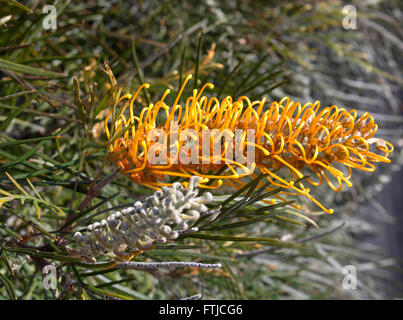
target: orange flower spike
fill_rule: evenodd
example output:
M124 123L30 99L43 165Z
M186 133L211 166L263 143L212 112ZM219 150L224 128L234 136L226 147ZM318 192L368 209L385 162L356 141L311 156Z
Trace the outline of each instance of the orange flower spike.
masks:
M273 102L267 107L265 98L259 101L252 101L244 95L236 100L229 96L220 101L214 97L208 98L204 93L206 89L214 89L213 83L206 83L200 90L194 89L191 96L186 97L184 108L179 103L186 86L192 76L188 74L170 108L164 101L171 90L166 90L159 101L143 109L138 117L133 114L134 102L141 89L148 88L148 84L142 85L134 95L127 94L119 98L113 109L105 120L105 130L109 141L119 132L131 126L130 130L110 144L110 157L132 181L154 189L170 184L166 180L173 175L188 178L194 174L203 178L200 188L218 188L224 183L238 189L245 184L239 180L246 176L255 177L254 169L267 174L266 178L273 186L267 187L268 191L278 187L283 189L280 193L306 196L326 212L332 213L332 209L327 209L310 194L310 189L305 187L303 182L317 187L324 182L333 190L340 191L344 183L351 187L350 179L353 167L364 171L375 171L374 163L380 162L389 163L388 155L393 151L393 144L378 138L373 138L378 128L372 116L365 112L358 120L356 110L348 111L335 105L321 109L319 101L304 104L296 103L285 97L278 102ZM246 157L250 146L254 147L255 162L249 167L226 156L230 146L236 148L236 152ZM155 149L158 155L162 152L167 152L166 163L151 164L147 153ZM315 181L308 178L295 184L287 178L280 177L273 169L284 169L292 178L302 178L306 176L316 176ZM190 156L193 151L197 152L197 163L189 163L179 155L181 150L187 143L191 144L183 155ZM171 134L179 135L189 129L194 130L186 141L171 141ZM158 129L165 134L164 139L151 139L147 136L153 129ZM157 126L156 120L161 110L165 115L167 120L161 126ZM213 154L212 143L223 140L219 154ZM348 171L348 176L334 167L333 163L343 164ZM255 134L253 142L247 139L247 129L255 129ZM116 131L112 134L107 123L117 109L119 114L114 115L111 127ZM208 148L201 147L204 139L211 144ZM234 133L237 129L242 131L241 137L236 138ZM213 174L221 169L225 169L221 175ZM127 106L129 110L128 117L123 114ZM201 130L209 129L211 133L206 135ZM216 180L213 184L205 185L211 179ZM178 128L170 125L174 120ZM213 129L217 131L219 135L213 135ZM155 143L161 144L157 149ZM116 108L122 103L122 107Z

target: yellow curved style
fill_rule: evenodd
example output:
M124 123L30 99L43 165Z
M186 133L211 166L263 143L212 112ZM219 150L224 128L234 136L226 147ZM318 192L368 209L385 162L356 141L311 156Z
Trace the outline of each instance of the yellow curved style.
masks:
M351 168L373 172L375 168L374 163L380 162L389 163L388 155L393 151L393 145L386 141L373 137L378 127L371 115L365 112L360 118L355 110L349 111L334 105L330 107L321 108L319 101L302 105L285 97L278 102L274 101L267 107L265 98L259 101L252 101L244 95L236 100L229 96L220 101L216 97L207 98L203 93L207 88L214 89L213 84L207 83L199 90L193 90L192 96L187 97L184 105L179 104L182 93L191 76L190 74L185 80L172 106L168 106L164 101L171 90L166 90L160 101L143 109L138 116L133 114L134 103L139 93L147 84L142 85L134 95L127 94L118 99L119 110L113 121L109 121L116 109L115 107L105 120L105 130L109 141L110 157L132 181L154 189L171 185L167 182L170 176L188 178L194 175L204 178L198 187L214 189L226 184L240 189L245 183L240 179L244 177L256 178L255 170L267 174L266 179L272 184L267 191L278 187L285 189L280 193L306 196L323 210L331 214L333 209L327 209L310 194L310 190L303 183L318 186L325 182L335 191L341 191L343 182L350 187ZM248 145L253 145L255 151L254 162L250 167L226 157L228 142L222 143L222 152L217 155L212 152L212 144L226 135L233 137L234 130L244 130L238 145L239 152L246 157ZM187 163L179 156L180 152L190 140L204 139L203 130L218 130L219 135L209 135L210 142L209 153L202 149L202 143L199 143L198 163ZM157 156L162 152L167 152L166 164L153 164L147 159L151 147ZM174 129L178 135L190 129L197 134L190 135L188 141L175 140L170 139ZM281 178L277 173L280 168L287 169L292 179ZM151 131L157 129L164 141L148 138ZM247 129L253 129L255 133L254 142L246 141ZM193 148L189 147L184 149L187 155L191 154ZM164 123L157 125L157 118L164 118ZM304 181L295 182L291 181L305 177ZM128 116L124 116L124 110L129 109ZM176 127L171 126L173 121L177 123ZM285 201L279 194L278 200ZM213 183L207 183L211 178ZM223 174L217 175L218 170Z

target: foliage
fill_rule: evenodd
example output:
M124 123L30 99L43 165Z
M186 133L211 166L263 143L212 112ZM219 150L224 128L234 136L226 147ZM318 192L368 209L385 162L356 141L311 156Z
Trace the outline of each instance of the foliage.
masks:
M187 74L194 74L188 93L199 84L208 81L216 84L219 96L247 94L255 98L265 96L270 100L287 95L298 101L322 100L326 105L336 103L375 113L381 124L380 133L401 147L403 120L399 113L399 89L403 80L399 67L402 46L398 26L401 9L397 1L380 1L369 6L355 2L359 16L359 30L344 30L341 25L343 1L309 1L179 1L57 1L57 30L43 30L45 1L7 2L0 7L0 193L0 298L41 299L45 298L76 299L178 299L201 293L203 298L269 299L380 298L397 296L398 292L378 291L385 274L379 270L392 264L377 248L356 239L360 233L373 232L374 226L350 214L374 193L402 163L401 148L395 150L392 167L381 166L377 174L357 177L357 186L336 194L323 191L317 196L336 206L333 216L293 209L285 204L268 206L260 201L266 196L254 180L239 194L223 188L208 208L213 210L222 207L215 219L201 217L196 223L200 231L182 235L177 241L159 245L135 257L132 261L191 261L223 264L222 269L127 270L115 268L112 262L92 265L70 255L66 247L75 231L149 195L151 191L132 182L118 173L107 157L107 142L102 123L121 87L130 93L146 81L152 85L140 98L137 110L158 99L167 87L176 93ZM348 264L356 264L363 274L359 284L361 290L343 290L341 268ZM58 291L44 290L42 270L49 263L57 267ZM107 60L117 81L102 67Z

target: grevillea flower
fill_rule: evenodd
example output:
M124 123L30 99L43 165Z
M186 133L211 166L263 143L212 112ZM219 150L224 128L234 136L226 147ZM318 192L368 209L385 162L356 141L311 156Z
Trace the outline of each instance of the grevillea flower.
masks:
M330 107L321 108L319 101L302 105L292 101L287 96L266 106L266 98L252 102L247 96L242 96L235 100L229 96L220 101L214 97L209 98L203 94L206 88L214 89L213 84L207 83L199 90L193 90L192 96L187 97L184 105L179 104L184 87L192 76L188 75L171 107L164 102L171 90L166 90L160 101L143 108L139 115L134 114L134 103L139 92L149 84L142 85L134 95L126 94L116 102L121 105L117 114L112 111L105 120L105 130L110 143L110 156L117 166L136 183L153 188L169 185L168 179L173 176L187 178L196 175L202 177L201 188L218 188L224 183L239 188L244 185L244 177L256 178L255 169L266 175L266 179L271 183L267 191L280 187L283 194L304 195L310 199L326 212L333 213L333 209L327 209L311 195L310 190L306 185L318 186L325 182L335 191L340 191L344 182L348 186L352 186L350 179L353 168L371 172L375 170L374 163L381 162L389 163L388 155L393 151L393 145L381 139L373 137L378 127L371 115L365 112L360 118L355 110L349 111L334 105ZM248 166L227 156L230 143L221 140L228 135L232 138L235 151L247 158L249 145L254 148L254 163ZM207 150L202 145L194 142L205 139L203 131L216 129L218 135L208 135L206 139L211 141ZM164 164L156 164L150 160L150 152L159 155L165 152L168 155ZM188 129L193 129L191 137L184 141L172 139L174 129L179 136ZM185 161L181 154L190 155L195 148L199 151L196 162ZM218 155L211 152L216 142L221 143L222 151ZM162 134L162 143L149 135L156 130ZM287 179L277 171L284 168L291 179ZM253 130L254 136L252 141L246 138L248 130ZM233 132L241 130L241 137L236 141ZM112 114L114 119L109 126L109 120ZM162 124L157 124L158 119L164 119ZM213 179L214 183L210 185L206 182ZM283 197L276 195L283 202ZM125 117L126 108L129 112ZM190 147L184 148L190 142Z
M189 183L186 189L178 182L174 183L171 188L165 187L146 198L144 202L138 201L133 206L114 213L106 219L88 226L83 234L77 231L74 235L75 244L78 245L78 254L93 261L99 256L107 255L114 260L120 261L129 259L145 250L151 249L155 243L165 243L168 239L172 240L177 238L181 232L188 230L197 232L197 228L189 229L188 222L197 220L202 213L206 213L208 209L204 204L212 201L212 194L208 192L199 197L197 186L202 178L196 176L189 178Z

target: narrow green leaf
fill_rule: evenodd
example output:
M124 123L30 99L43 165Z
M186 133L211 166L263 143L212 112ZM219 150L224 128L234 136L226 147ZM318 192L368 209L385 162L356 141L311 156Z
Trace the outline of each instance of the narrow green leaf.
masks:
M248 225L256 223L261 221L265 219L269 216L274 215L275 212L270 212L261 216L243 221L240 221L229 224L223 225L215 226L208 228L205 229L208 230L214 230L212 231L223 230L233 228L239 228Z
M132 298L121 294L110 291L108 291L86 284L90 290L92 290L94 293L109 297L112 297L124 300L132 300Z
M2 283L6 290L8 295L11 300L16 300L17 298L15 291L15 290L11 281L5 276L0 273L0 282Z
M25 65L13 62L3 59L0 58L0 68L2 68L19 73L37 76L51 78L58 78L65 77L65 75L60 73L44 70L42 69L29 66L25 66Z
M27 152L18 158L14 161L7 163L1 166L0 165L0 169L4 169L15 166L16 165L28 159L33 155L44 145L46 141L41 141L41 142L37 144L37 145Z
M32 14L34 12L31 9L24 5L14 0L9 0L10 2L21 9L26 11Z
M1 258L6 267L13 277L14 277L14 273L12 267L11 268L11 263L9 262L8 257L5 251L4 250L0 250L1 254Z
M164 249L160 248L162 249L155 249L153 250L153 254L157 255L168 256L177 256L179 257L184 256L189 257L193 257L205 260L215 260L213 261L222 260L233 261L233 258L224 256L213 255L209 255L198 252L192 252L176 250L168 249Z
M237 93L248 81L252 76L258 70L260 66L266 59L270 54L270 52L268 52L268 53L264 55L262 59L257 62L256 64L247 75L246 77L239 81L239 85L238 86L234 91L232 95L234 97L235 97Z
M222 208L223 207L234 199L240 195L247 189L251 187L255 182L260 180L264 175L265 174L260 174L258 177L253 180L252 180L249 182L244 186L238 190L225 200L221 203Z
M11 175L8 174L8 172L5 172L5 173L9 179L14 185L17 189L21 191L25 196L29 196L29 195L26 191L21 185L17 183L17 181L13 179Z
M202 52L202 48L204 36L204 33L202 29L200 32L199 44L198 45L197 55L195 67L195 72L194 85L194 89L197 89L198 85L199 71L200 59Z
M210 240L219 241L224 241L245 242L260 242L269 243L272 245L284 245L284 243L279 240L271 238L249 237L226 236L223 236L211 234L191 233L187 234L184 234L179 237L182 238L194 238Z
M35 229L42 233L54 241L56 240L56 238L39 225L23 215L20 211L18 211L13 208L9 206L7 206L8 209L25 222L30 225Z
M275 219L290 223L303 226L306 227L306 224L303 223L297 220L285 217L279 215L275 215L274 217Z
M254 84L249 87L240 93L239 95L244 95L250 91L251 91L260 85L264 82L273 78L279 75L284 71L281 70L276 72L275 72L268 74L270 75L265 76L260 79L255 81Z
M16 232L5 225L4 224L0 224L0 228L4 230L5 232L11 236L16 238L20 240L22 240L22 239L18 233L16 233Z
M18 117L19 114L30 105L33 100L36 99L37 96L42 93L42 91L46 88L47 84L46 84L35 92L31 97L26 100L24 104L19 107L19 108L15 110L0 124L0 131L2 131L6 129L9 124L14 118ZM1 64L1 58L0 60L0 66Z
M47 137L31 138L27 139L15 140L9 142L1 143L0 144L0 148L5 148L10 146L14 146L22 144L26 144L34 142L39 142L45 140L51 140L60 138L60 136L49 136Z
M29 94L33 93L37 90L27 90L29 91L24 91L9 95L8 96L0 97L0 101L4 101L11 100L20 96L26 95Z
M36 195L40 200L44 200L43 199L34 186L29 179L26 179L29 185Z
M136 52L135 42L133 38L132 41L132 51L133 61L136 71L136 73L140 83L141 86L142 84L143 86L144 82L142 74L138 60ZM149 104L150 106L151 102L150 98L148 94L147 88L144 88L143 93L148 106Z
M269 93L278 87L286 83L287 81L288 80L284 80L270 87L266 90L258 95L263 96Z
M79 83L77 78L74 78L73 80L74 94L75 98L74 100L77 107L77 112L83 124L84 123L86 122L86 112L85 107L81 99L80 94L80 90Z
M41 216L41 211L37 201L35 200L33 200L34 207L35 207L38 218L39 220Z
M186 56L187 50L187 44L185 41L185 44L181 58L181 63L180 67L179 76L178 93L181 87L183 82L183 78L185 67Z
M26 248L22 248L6 247L5 245L4 250L5 250L9 252L12 252L20 254L25 254L33 257L42 258L53 260L68 262L80 262L80 259L76 258L73 258L67 255L58 254L51 252L46 252L40 251L36 249Z

